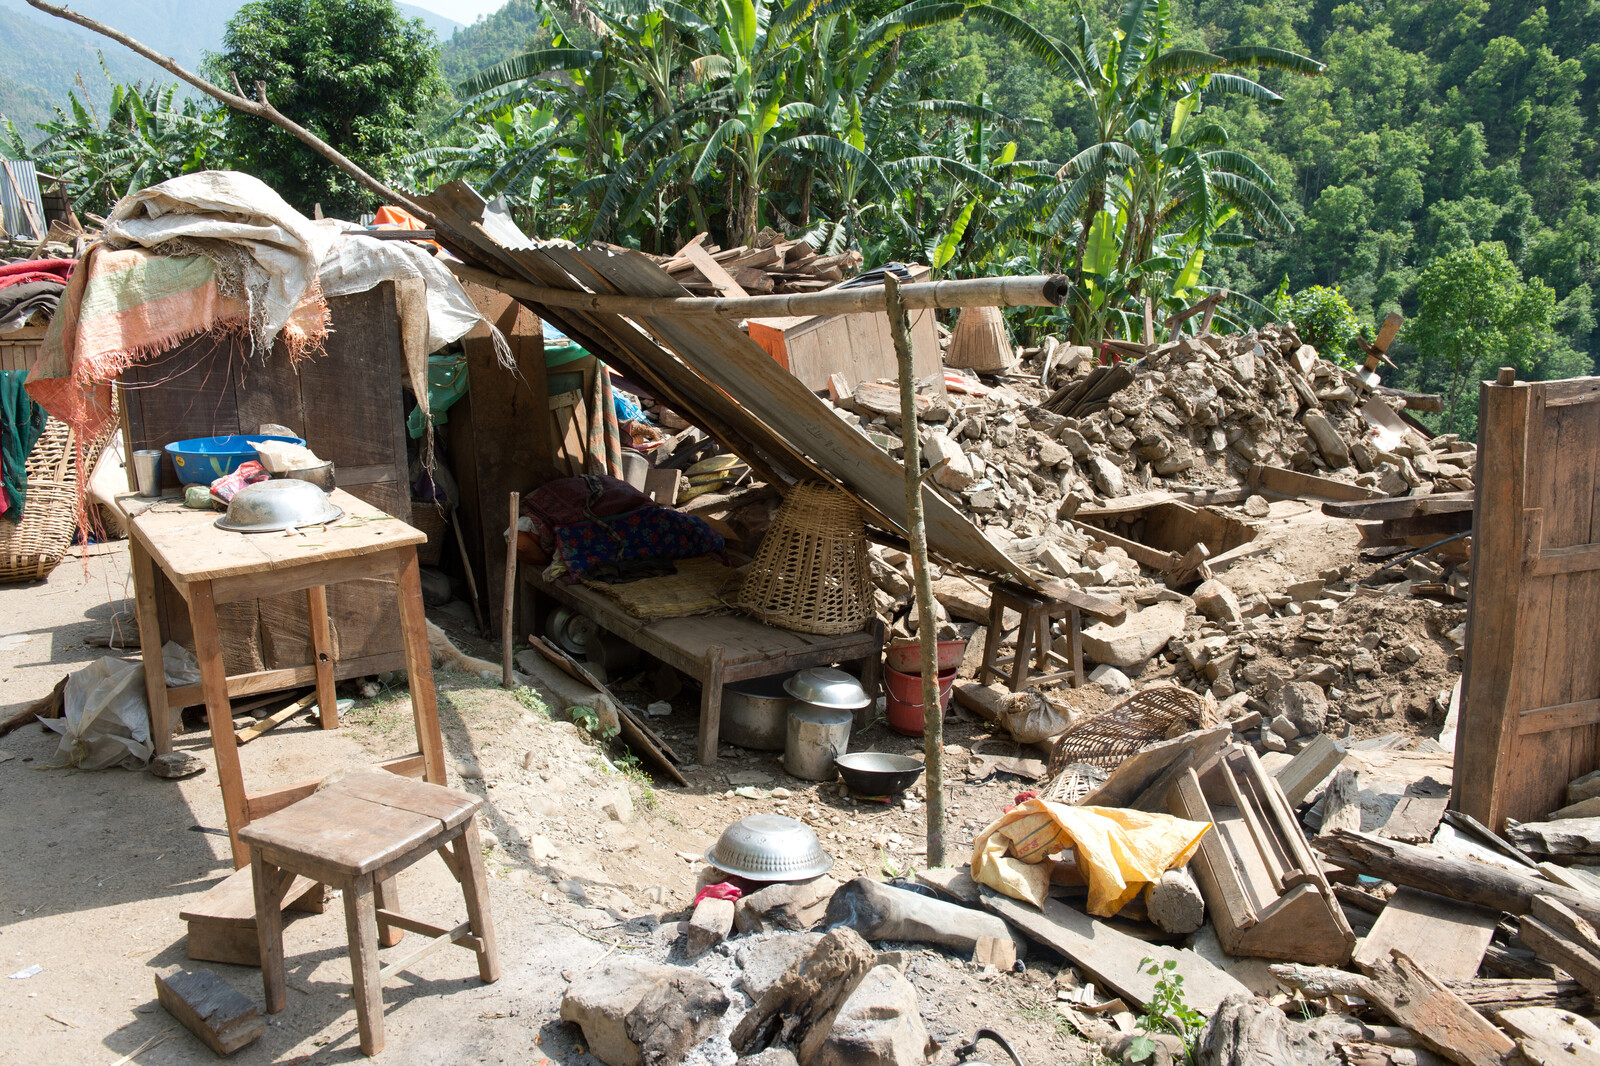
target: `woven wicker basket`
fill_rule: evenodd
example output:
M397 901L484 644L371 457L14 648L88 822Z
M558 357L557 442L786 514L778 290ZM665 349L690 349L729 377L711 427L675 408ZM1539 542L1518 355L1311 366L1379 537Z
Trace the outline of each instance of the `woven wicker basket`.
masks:
M985 372L999 372L1009 368L1013 361L1012 346L1001 310L995 307L969 307L961 309L945 359L946 366Z
M72 447L73 434L67 425L51 417L25 464L27 494L21 519L16 521L0 515L0 583L12 583L45 579L55 569L71 544L75 530L78 499L77 471Z
M442 556L449 519L447 512L437 504L413 499L411 510L411 526L428 536L427 543L417 548L419 563L424 566L437 567Z
M1208 724L1211 715L1203 698L1191 691L1174 685L1162 685L1143 690L1102 713L1083 720L1058 737L1052 751L1048 771L1052 779L1074 763L1085 763L1111 770L1152 743Z
M866 552L867 536L859 506L843 491L821 483L800 483L791 490L763 538L738 595L735 605L769 624L801 632L830 635L864 630L873 613L873 601Z

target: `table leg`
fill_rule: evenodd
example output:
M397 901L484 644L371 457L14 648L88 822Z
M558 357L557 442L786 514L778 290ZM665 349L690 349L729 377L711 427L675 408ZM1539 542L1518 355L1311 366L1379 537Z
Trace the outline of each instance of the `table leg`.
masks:
M225 668L221 651L211 584L207 581L194 583L188 587L188 601L212 744L236 869L248 862L248 849L239 841L238 832L250 821L236 739L233 729Z
M712 646L705 654L707 668L705 676L702 680L702 694L698 741L698 758L702 766L709 767L715 764L720 730L721 700L722 696L724 649L720 646Z
M338 724L337 700L334 673L334 661L328 613L326 587L314 586L306 590L310 631L314 650L316 677L316 686L321 728L326 729L336 728Z
M381 1052L385 1043L377 930L373 880L369 874L344 887L345 912L352 977L352 996L357 1015L360 1049L366 1056L373 1056Z
M418 744L424 759L424 780L439 785L447 784L442 736L439 725L427 625L421 591L419 566L414 549L407 549L406 559L397 572L397 589L406 656L408 681Z
M876 713L876 700L882 693L882 682L884 627L881 620L874 619L873 626L875 641L872 653L859 662L860 681L866 694L871 702L855 713L855 728L860 729L866 728Z
M1010 680L1010 687L1013 692L1020 692L1025 687L1030 667L1032 651L1031 644L1036 637L1038 626L1036 618L1031 614L1031 608L1025 605L1022 608L1022 620L1018 630L1016 641L1016 652L1012 662L1012 676Z
M1071 606L1068 620L1070 631L1071 667L1073 671L1073 687L1082 688L1086 681L1084 673L1083 658L1081 613L1079 607Z
M396 877L374 881L375 905L377 909L396 914L400 913L401 906ZM405 935L405 931L388 923L380 917L377 919L378 935L378 942L381 947L392 947L398 945Z
M162 754L171 751L171 718L164 672L163 639L157 602L158 576L151 557L135 535L128 539L130 561L134 579L136 609L141 642L141 655L145 670L145 686L150 715L150 731L155 753Z

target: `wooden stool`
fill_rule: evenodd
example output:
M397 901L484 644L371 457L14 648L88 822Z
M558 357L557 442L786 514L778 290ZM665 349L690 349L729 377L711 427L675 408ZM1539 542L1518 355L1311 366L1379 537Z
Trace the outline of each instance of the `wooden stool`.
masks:
M1006 680L1013 692L1021 691L1029 681L1030 657L1036 670L1043 672L1031 677L1035 685L1070 676L1074 688L1084 685L1081 633L1081 614L1077 604L1007 582L997 582L990 588L991 600L984 654L978 678L980 684L989 684L992 679ZM1003 616L1008 608L1022 615L1014 655L1001 658L997 655L1003 632ZM1052 650L1051 621L1058 616L1069 619L1071 659ZM1000 667L1012 666L1010 679L1006 678ZM1049 672L1054 665L1068 667Z
M498 980L498 963L485 874L474 818L483 801L467 793L378 771L349 776L282 810L252 822L239 835L250 850L260 955L268 1014L283 1010L286 1003L280 900L299 873L343 892L361 1051L371 1057L384 1047L381 982L452 942L476 952L480 977L485 983ZM468 921L448 930L399 915L395 875L437 850L463 889ZM416 951L380 970L377 947L397 944L406 930L432 938Z

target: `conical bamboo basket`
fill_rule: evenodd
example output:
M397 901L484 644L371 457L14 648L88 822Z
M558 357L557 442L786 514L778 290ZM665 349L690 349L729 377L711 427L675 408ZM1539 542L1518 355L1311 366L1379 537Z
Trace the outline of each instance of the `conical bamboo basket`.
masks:
M873 598L866 551L867 535L860 508L848 494L828 484L803 482L792 488L763 538L737 597L737 606L768 624L805 633L833 635L863 631L873 614Z
M996 307L966 307L960 311L944 361L950 367L971 369L980 372L999 372L1009 369L1013 362L1011 343L1001 311Z

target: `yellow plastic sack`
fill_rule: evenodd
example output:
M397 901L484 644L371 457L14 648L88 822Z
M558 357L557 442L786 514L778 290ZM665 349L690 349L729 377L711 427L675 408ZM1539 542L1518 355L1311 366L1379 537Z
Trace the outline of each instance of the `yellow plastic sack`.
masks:
M1089 884L1088 913L1102 917L1112 916L1167 869L1186 865L1211 823L1194 822L1169 815L1116 808L1071 806L1035 798L1022 803L989 825L975 841L969 874L975 880L1009 896L1042 906L1049 893L1054 862L1048 857L1073 848L1076 867Z

